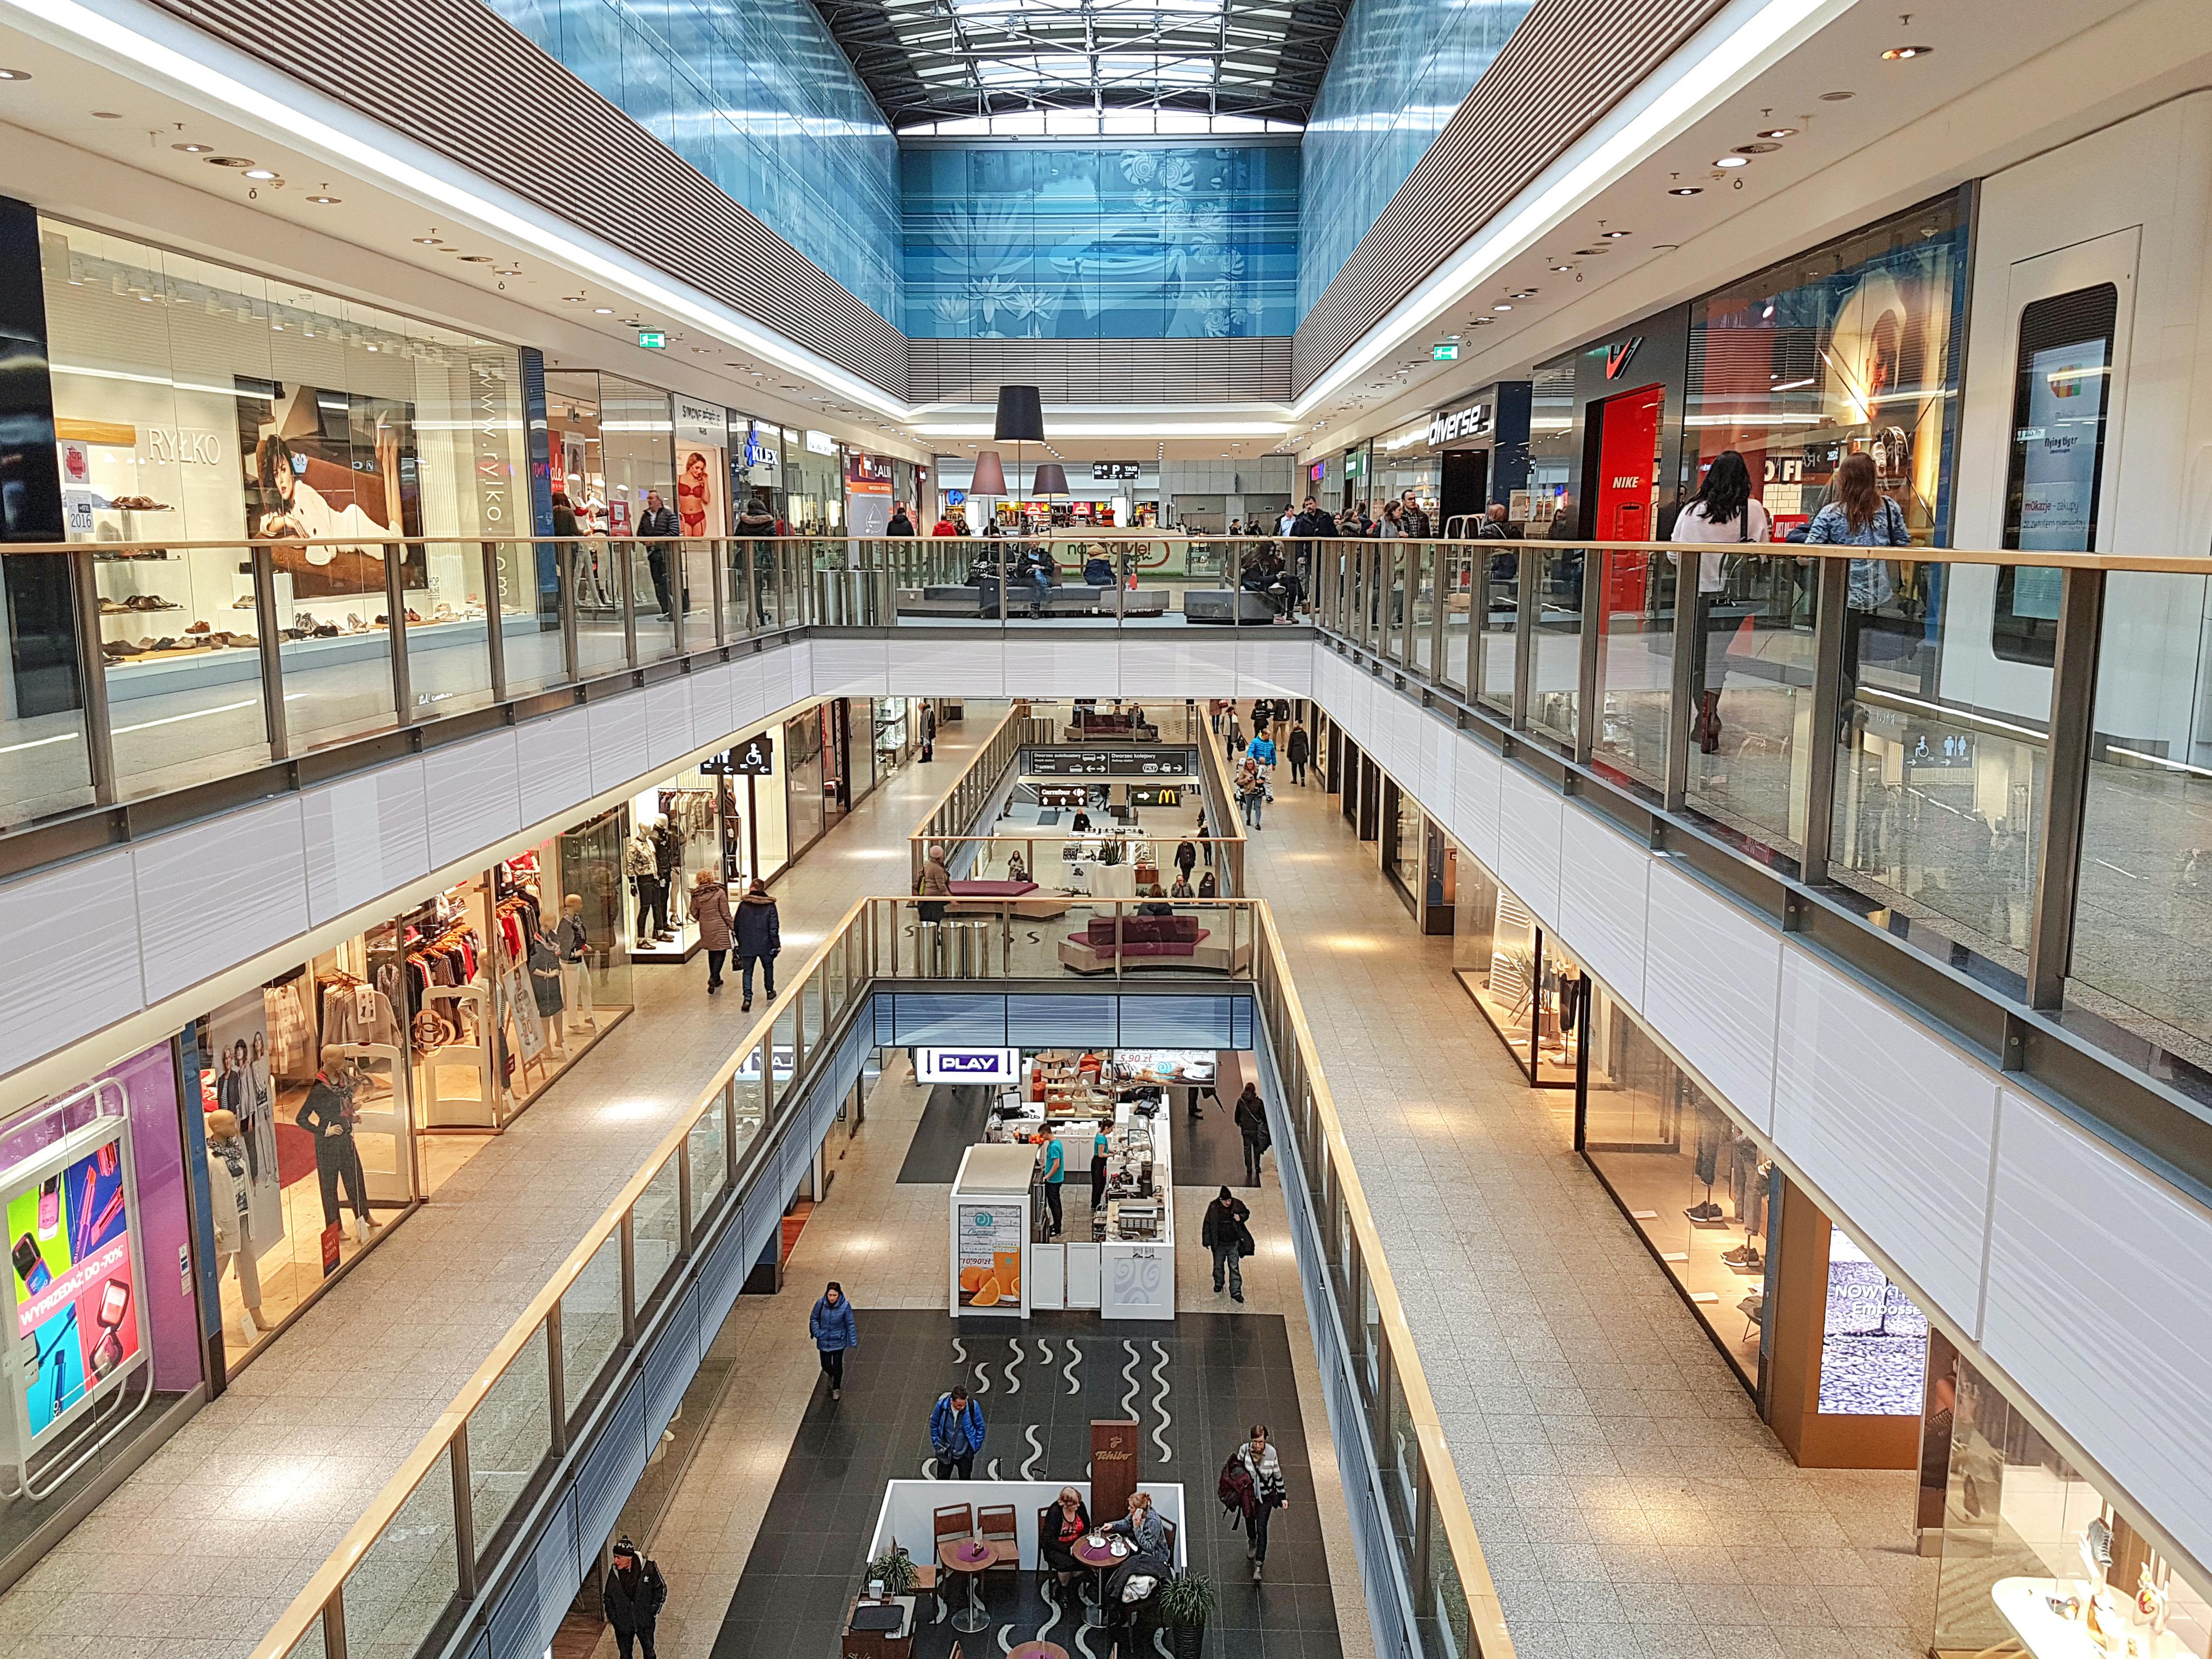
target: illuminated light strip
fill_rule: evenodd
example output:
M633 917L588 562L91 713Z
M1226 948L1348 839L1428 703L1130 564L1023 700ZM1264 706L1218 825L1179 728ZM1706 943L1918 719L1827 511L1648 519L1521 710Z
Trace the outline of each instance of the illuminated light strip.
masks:
M1792 34L1848 9L1848 0L1764 0L1725 37L1704 46L1697 35L1674 53L1674 79L1560 177L1445 263L1375 325L1296 401L1291 414L1301 418L1343 391L1348 381L1521 252L1526 251L1655 147L1739 90L1735 80L1759 69L1761 58L1788 43Z
M204 109L210 102L227 107L276 142L321 152L321 157L472 222L477 229L527 246L652 307L829 387L884 415L905 419L907 405L872 384L805 353L733 313L696 301L637 262L627 263L501 204L471 185L406 161L372 142L317 118L304 106L318 96L303 85L283 81L289 99L263 91L208 61L75 0L0 0L10 13L40 25L31 32L64 49L89 46L136 81L160 77L170 94ZM163 31L235 57L187 24L160 19Z
M1054 420L1053 435L1057 440L1094 438L1279 437L1288 429L1280 423L1244 422L1150 422L1139 424ZM913 428L919 436L958 438L992 437L994 425L988 421L971 424L918 425Z

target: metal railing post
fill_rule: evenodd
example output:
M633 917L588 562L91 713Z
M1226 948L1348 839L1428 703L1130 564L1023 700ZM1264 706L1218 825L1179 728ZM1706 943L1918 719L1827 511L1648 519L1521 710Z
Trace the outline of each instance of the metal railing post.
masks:
M1534 671L1533 664L1535 626L1542 605L1541 591L1549 559L1538 549L1525 546L1522 551L1516 623L1516 661L1510 726L1516 732L1528 728Z
M736 1084L734 1076L723 1085L720 1113L725 1152L723 1188L725 1191L731 1189L735 1182L738 1152L735 1116Z
M413 718L414 702L408 652L404 599L405 590L404 565L409 550L404 544L386 544L383 560L386 605L386 623L397 723L404 727ZM488 605L495 601L495 594L487 594Z
M727 616L727 562L728 543L721 538L710 541L710 580L714 641L718 647L728 642Z
M695 1206L693 1193L693 1176L688 1133L685 1140L679 1144L677 1151L679 1234L681 1259L688 1260L693 1253L695 1239Z
M562 639L564 684L574 684L581 678L579 602L575 576L576 542L565 539L556 544L556 570L560 590L557 598L557 613Z
M2046 763L2048 773L2031 921L2027 994L2030 1006L2040 1011L2063 1008L2073 945L2086 800L2094 745L2095 700L2106 580L2102 569L2069 568L2063 572L2051 681Z
M1814 667L1808 738L1810 744L1800 874L1808 884L1827 881L1844 699L1848 694L1844 657L1847 630L1849 562L1843 559L1820 560L1816 601ZM1686 770L1691 709L1678 705L1673 740L1684 752ZM1677 579L1678 594L1686 580L1694 587L1696 560L1686 555Z
M348 1659L348 1648L342 1584L325 1603L322 1613L325 1659Z
M1698 556L1692 554L1673 554L1674 609L1668 695L1664 708L1668 720L1663 754L1662 793L1664 811L1679 813L1685 805L1689 765L1689 720L1695 697L1694 673L1698 649Z
M459 1595L464 1602L472 1601L478 1591L472 1510L472 1485L469 1449L469 1425L465 1419L455 1426L449 1444L449 1474L451 1478L456 1559Z
M257 629L266 724L272 760L287 759L289 751L289 730L283 686L282 638L276 602L272 546L268 542L257 542L251 548Z
M1478 544L1469 586L1468 639L1466 684L1459 689L1470 704L1478 701L1485 679L1482 663L1486 648L1487 622L1491 602L1491 555Z
M1596 709L1603 641L1601 624L1607 555L1602 547L1591 546L1583 550L1577 678L1577 695L1574 735L1574 756L1578 763L1587 763L1592 756L1599 725Z
M488 666L492 699L496 702L504 702L507 693L503 629L503 606L501 601L498 544L489 541L480 544L486 610Z
M608 544L611 556L617 563L617 591L621 610L626 663L634 670L639 663L638 634L635 591L635 545L625 541L618 546L611 538Z
M1448 684L1445 653L1446 623L1449 597L1456 585L1453 578L1455 574L1455 556L1449 553L1445 545L1439 544L1435 550L1433 561L1434 580L1431 626L1431 653L1427 678L1431 684Z
M686 651L686 623L689 603L688 592L688 559L686 544L681 540L662 544L671 566L668 574L669 601L665 616L670 625L672 654L680 658Z
M562 1306L557 1299L547 1313L544 1328L547 1348L548 1400L551 1450L556 1458L565 1455L568 1446L565 1370L562 1339Z
M104 806L114 803L117 794L106 659L100 637L100 602L93 555L88 549L60 556L67 560L73 588L76 645L81 679L89 777L94 804Z
M635 1210L634 1205L623 1213L620 1224L619 1243L620 1261L620 1291L622 1304L623 1346L627 1349L635 1346L637 1334L637 1298L635 1249Z

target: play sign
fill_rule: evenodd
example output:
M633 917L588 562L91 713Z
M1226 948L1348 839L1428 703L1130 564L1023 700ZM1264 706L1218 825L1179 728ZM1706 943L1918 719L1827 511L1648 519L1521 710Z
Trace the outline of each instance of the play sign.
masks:
M916 1080L925 1084L991 1084L1015 1082L1019 1073L1019 1053L1012 1048L918 1048L915 1056Z

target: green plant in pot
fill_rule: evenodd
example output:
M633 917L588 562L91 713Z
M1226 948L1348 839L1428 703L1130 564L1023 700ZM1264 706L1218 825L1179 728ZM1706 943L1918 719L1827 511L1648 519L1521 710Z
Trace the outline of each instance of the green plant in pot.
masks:
M1156 1606L1158 1616L1168 1631L1170 1648L1177 1659L1197 1659L1202 1650L1206 1628L1217 1608L1216 1591L1206 1575L1185 1571L1169 1575L1158 1591Z
M895 1596L908 1593L918 1576L916 1567L903 1549L895 1548L869 1562L866 1571L865 1582L883 1583L886 1594Z

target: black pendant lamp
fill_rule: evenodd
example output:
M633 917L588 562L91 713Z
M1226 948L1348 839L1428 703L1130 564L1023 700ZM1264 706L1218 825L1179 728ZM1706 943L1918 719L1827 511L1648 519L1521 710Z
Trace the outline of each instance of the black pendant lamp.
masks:
M1014 442L1017 447L1016 483L1018 486L1021 472L1021 444L1025 441L1042 441L1045 437L1039 388L1034 386L1002 385L999 390L994 434L995 441ZM1018 511L1017 532L1022 531Z

